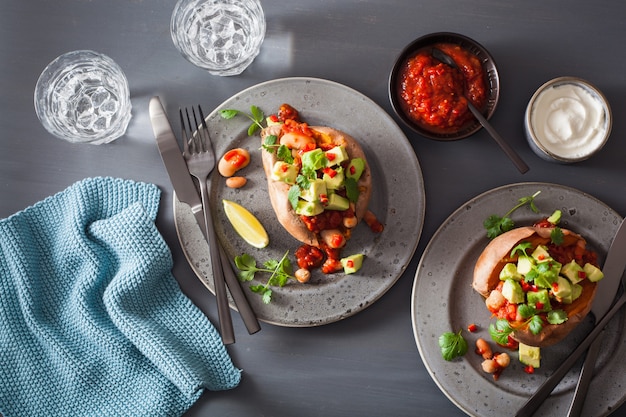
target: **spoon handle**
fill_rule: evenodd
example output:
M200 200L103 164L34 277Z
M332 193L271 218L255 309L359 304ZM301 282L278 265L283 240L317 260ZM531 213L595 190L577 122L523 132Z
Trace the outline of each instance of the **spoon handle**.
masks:
M485 118L479 110L468 100L468 107L473 114L492 137L511 160L522 174L526 173L529 169L528 165L524 162L521 158L501 136L497 132Z

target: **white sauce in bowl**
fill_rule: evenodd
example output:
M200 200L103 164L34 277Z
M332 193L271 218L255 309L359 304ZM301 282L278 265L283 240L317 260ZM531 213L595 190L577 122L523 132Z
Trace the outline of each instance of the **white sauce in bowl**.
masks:
M608 136L608 107L595 92L580 84L569 82L564 83L549 86L539 93L533 101L530 118L530 122L536 139L544 149L548 153L566 160L580 160L586 158L603 146Z

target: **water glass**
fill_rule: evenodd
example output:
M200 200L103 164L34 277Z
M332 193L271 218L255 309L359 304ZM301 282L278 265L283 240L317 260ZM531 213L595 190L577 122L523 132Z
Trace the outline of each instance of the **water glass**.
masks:
M35 88L34 101L36 113L46 130L58 137L73 143L101 144L111 142L124 134L131 118L131 106L128 82L121 68L108 56L90 50L81 50L66 53L58 57L47 66L39 77Z
M258 54L265 35L266 25L264 14L259 0L179 0L176 5L172 14L170 27L172 39L176 47L187 60L197 66L208 70L211 74L223 76L238 75L247 68Z

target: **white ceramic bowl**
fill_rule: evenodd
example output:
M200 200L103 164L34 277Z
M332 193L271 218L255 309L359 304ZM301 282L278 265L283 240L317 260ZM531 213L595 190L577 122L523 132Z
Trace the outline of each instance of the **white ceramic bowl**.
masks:
M598 152L605 144L609 138L612 126L612 114L608 101L601 91L585 80L575 77L558 77L547 82L538 89L531 98L527 106L524 123L526 136L531 149L539 156L546 161L561 163L572 163L586 160Z

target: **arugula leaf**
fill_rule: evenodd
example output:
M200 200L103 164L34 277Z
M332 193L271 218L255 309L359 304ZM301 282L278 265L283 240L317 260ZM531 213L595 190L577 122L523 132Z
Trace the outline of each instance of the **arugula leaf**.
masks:
M262 299L265 304L271 303L272 297L272 293L271 286L277 286L282 287L291 279L297 279L293 276L291 263L288 257L288 250L279 261L271 259L263 263L263 268L257 267L257 262L251 255L245 254L235 257L235 266L240 270L239 276L242 281L249 281L253 279L256 273L270 273L271 275L265 284L252 285L249 287L251 291L262 295Z
M514 227L514 222L509 216L515 211L523 206L528 205L532 211L536 213L539 211L535 204L535 198L539 195L541 191L537 191L536 193L530 196L523 197L519 199L517 204L512 208L503 216L501 217L495 214L490 215L483 223L483 227L487 230L487 235L489 239L493 239L499 235L510 230Z
M450 361L457 357L465 355L468 349L467 341L463 338L462 333L462 329L458 333L448 332L443 333L439 338L438 342L441 349L442 356L446 361Z

